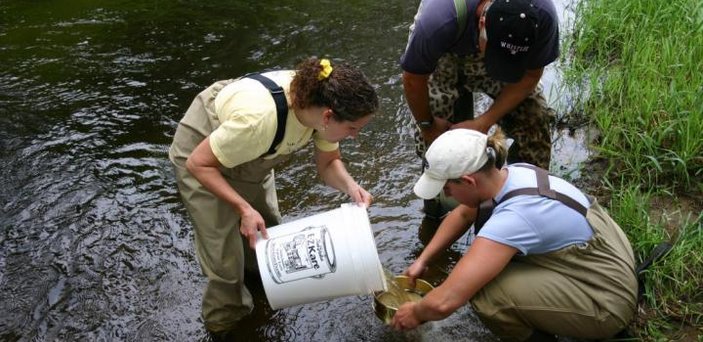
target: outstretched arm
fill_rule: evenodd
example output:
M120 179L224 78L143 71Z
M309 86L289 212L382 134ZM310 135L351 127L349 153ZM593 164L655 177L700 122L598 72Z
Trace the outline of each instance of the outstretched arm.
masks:
M463 256L445 281L438 287L428 293L421 301L407 303L401 306L394 316L392 325L395 329L402 330L411 329L426 321L444 319L473 297L478 291L501 272L517 252L515 248L495 242L485 238L479 237L474 241L467 254Z
M318 174L327 185L343 192L349 195L355 203L368 207L372 203L373 197L355 181L347 171L341 159L341 154L339 149L332 151L324 151L316 149L315 157Z
M429 243L411 266L403 273L410 278L410 283L414 284L415 279L421 277L427 269L430 262L438 255L448 248L469 229L470 225L475 219L477 212L477 208L471 208L465 205L460 205L452 210L442 222Z

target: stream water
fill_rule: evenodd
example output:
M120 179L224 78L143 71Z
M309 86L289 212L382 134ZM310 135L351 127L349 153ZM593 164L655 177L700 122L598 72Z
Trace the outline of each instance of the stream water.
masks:
M414 152L410 116L403 100L398 60L406 43L408 28L417 7L418 1L353 1L305 0L291 2L261 1L78 1L56 0L37 2L6 0L0 2L0 259L0 341L193 341L208 339L199 316L204 279L194 257L191 224L180 201L166 152L177 123L194 96L212 82L267 68L291 68L302 58L312 55L339 58L363 68L381 96L381 112L356 140L343 141L342 151L350 172L376 197L369 213L382 265L397 274L402 272L422 249L422 234L432 234L432 223L422 221L421 202L410 190L421 169ZM371 295L347 297L274 311L268 309L262 291L253 286L258 306L237 335L248 341L414 341L493 340L467 306L443 321L430 324L410 333L395 333L373 315ZM276 174L284 222L337 208L348 199L318 182L309 149L301 150ZM578 176L578 166L587 156L582 132L556 131L552 172ZM560 109L568 98L559 95L559 70L550 65L543 82L551 102ZM432 281L439 282L467 245L459 243L433 268ZM571 12L562 2L558 7L563 20Z

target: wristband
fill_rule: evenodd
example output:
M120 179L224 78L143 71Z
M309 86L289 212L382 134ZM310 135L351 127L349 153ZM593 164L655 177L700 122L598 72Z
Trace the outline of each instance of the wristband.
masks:
M428 129L432 127L434 119L435 118L431 116L429 120L427 120L417 121L417 125L421 128L419 129Z

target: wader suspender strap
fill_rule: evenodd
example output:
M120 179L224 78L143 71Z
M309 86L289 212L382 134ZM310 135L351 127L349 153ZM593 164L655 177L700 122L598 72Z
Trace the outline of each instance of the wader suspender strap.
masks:
M451 118L452 123L457 123L467 120L474 119L473 105L473 94L464 88L466 84L465 63L460 58L457 67L457 77L456 88L459 94L459 96L454 104L453 110L453 114ZM453 46L456 45L466 28L467 22L467 6L465 0L453 0L457 15L457 32Z
M467 8L465 0L454 0L454 5L456 10L458 27L457 33L455 39L455 44L456 44L464 31L466 26Z
M253 73L255 74L249 74L245 76L256 80L263 84L270 92L276 104L277 118L277 130L273 141L269 149L265 155L270 155L275 152L275 148L282 140L284 135L288 112L287 100L286 100L283 88L270 79L260 74Z
M588 209L572 198L564 194L555 191L550 187L548 175L547 171L532 165L525 164L514 166L532 169L536 172L537 188L522 188L511 191L502 197L501 202L520 195L538 195L558 201L570 208L576 211L585 217ZM478 232L490 217L495 206L499 203L492 199L481 202L479 207L476 220L474 224L476 234Z
M465 86L467 77L465 73L465 65L461 60L457 66L457 77L456 88L459 95L454 103L452 116L450 121L453 123L458 123L466 120L470 120L474 119L474 110L473 93L468 91Z

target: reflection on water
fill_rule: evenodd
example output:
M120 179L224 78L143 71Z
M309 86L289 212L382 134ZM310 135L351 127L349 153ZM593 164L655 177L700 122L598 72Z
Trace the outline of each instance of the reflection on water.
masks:
M291 4L269 1L212 1L200 3L121 1L50 1L40 3L8 0L1 2L0 51L0 187L0 294L0 341L63 340L193 341L207 338L198 315L204 280L193 254L190 222L179 200L166 151L176 125L195 94L214 81L269 67L290 67L308 55L331 56L335 62L345 60L361 67L380 91L383 111L356 140L343 142L343 153L350 170L377 200L369 211L382 263L395 273L401 273L420 251L421 202L409 190L421 169L413 150L410 119L402 99L398 62L417 3L397 0L379 2L297 1ZM467 306L445 321L432 323L410 333L394 333L373 315L371 296L355 296L274 311L270 309L255 278L247 279L257 299L256 309L242 324L238 335L252 341L336 340L427 341L459 339L492 340ZM335 208L348 199L318 183L308 148L277 172L280 204L286 222ZM555 161L574 160L565 173L575 168L584 152L579 141L564 139ZM466 246L459 244L432 268L433 285L438 285Z

